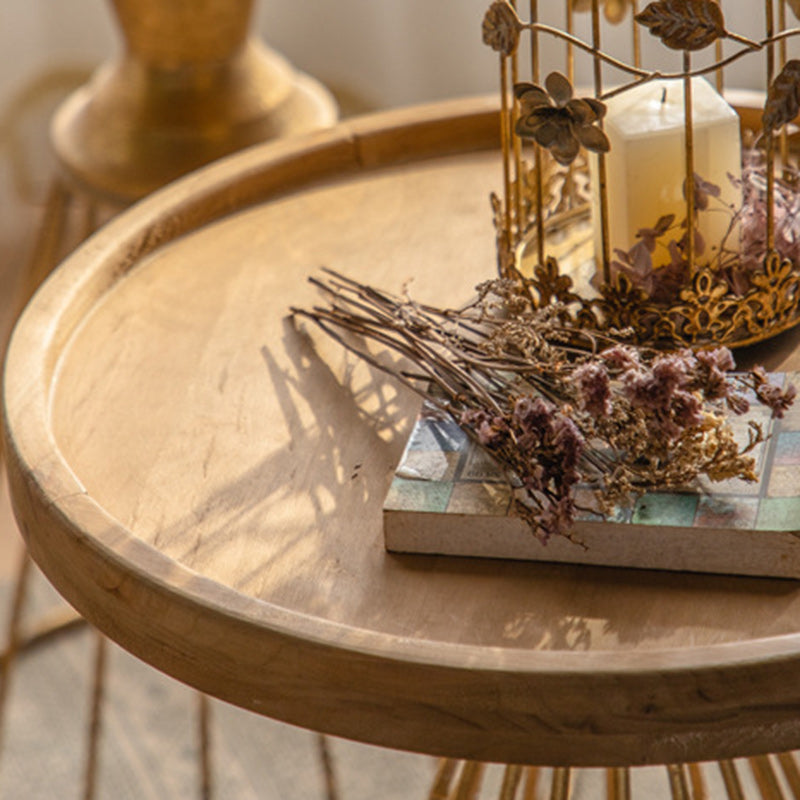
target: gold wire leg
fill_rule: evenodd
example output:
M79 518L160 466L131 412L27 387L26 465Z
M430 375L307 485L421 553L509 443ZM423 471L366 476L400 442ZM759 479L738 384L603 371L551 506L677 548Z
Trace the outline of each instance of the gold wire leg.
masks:
M729 760L723 760L718 763L729 800L744 800L744 796L735 766L733 762Z
M682 765L672 764L667 766L667 769L671 793L673 800L690 800L686 778Z
M451 784L457 768L458 762L454 759L443 758L439 760L436 773L432 787L428 796L428 800L446 800L449 796Z
M19 630L16 648L16 657L20 657L23 653L45 643L56 636L82 626L86 624L86 620L71 608L58 608L43 615L32 630ZM0 661L4 661L7 655L5 651L0 656Z
M499 800L515 800L522 775L522 767L518 765L507 765L505 768L499 798Z
M455 791L452 796L452 800L476 800L480 787L485 766L482 762L466 761L463 765Z
M553 774L550 800L568 800L570 795L571 783L571 772L569 768L558 767L553 769Z
M80 231L81 241L87 239L97 230L99 213L98 205L93 200L87 200L84 206Z
M782 170L786 173L789 163L789 155L788 138L786 126L782 126L779 139L780 143L780 154ZM786 9L786 0L780 0L778 7L778 21L779 31L783 31L787 29ZM787 42L783 38L779 44L779 64L782 69L785 65L787 60ZM721 40L716 43L721 47Z
M211 753L211 707L209 699L203 692L197 692L198 719L200 760L201 800L211 800L213 788L213 779Z
M791 753L780 753L777 757L782 769L783 773L792 792L794 800L800 800L800 772L793 754Z
M778 783L775 773L768 756L759 756L748 759L761 795L763 800L784 800L783 794Z
M338 800L339 794L337 786L332 753L330 749L328 737L322 734L317 734L317 744L323 771L325 786L327 800Z
M538 783L540 775L540 770L536 767L530 767L525 770L525 782L523 794L523 800L535 800Z
M22 287L22 295L18 310L22 309L38 287L58 263L65 231L68 211L72 196L70 192L59 179L54 179L50 186L43 215L31 258L27 268Z
M107 652L107 639L101 634L96 631L96 645L93 677L88 748L84 786L84 800L93 800L96 792L102 712L102 705L105 683Z
M607 770L606 775L607 796L608 800L630 800L630 772L628 768L614 768Z
M691 787L691 796L692 800L708 800L708 794L705 785L705 783L700 765L696 763L690 763L688 766L689 780Z
M2 752L5 710L13 668L21 646L20 624L32 563L28 554L25 549L21 556L16 576L10 616L7 629L6 648L2 656L0 679L0 755Z

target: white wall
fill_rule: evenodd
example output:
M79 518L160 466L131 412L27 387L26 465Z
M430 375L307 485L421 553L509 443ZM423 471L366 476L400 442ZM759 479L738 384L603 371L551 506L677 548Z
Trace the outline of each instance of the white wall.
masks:
M356 94L374 107L384 107L495 90L497 65L492 53L480 42L480 23L489 0L256 0L254 26L266 41L288 56L294 63L336 87ZM95 64L112 53L119 43L109 6L101 0L0 0L0 109L20 86L47 69ZM730 29L758 38L763 27L761 5L753 0L722 0ZM761 58L751 56L732 74L730 83L745 88L760 88ZM628 47L628 25L624 29L607 29L605 45L624 53ZM556 63L561 61L561 48L549 45L547 52ZM552 0L539 5L548 10L562 7Z
M480 24L490 0L308 0L262 0L256 14L257 26L266 40L290 57L292 61L336 86L350 88L377 105L388 106L496 90L496 58L481 41ZM755 0L722 0L728 29L755 39L763 37L764 19L763 5ZM732 67L728 77L729 85L741 88L763 88L763 57L750 56ZM631 60L630 17L620 26L603 26L603 47ZM662 46L647 47L650 34L643 29L641 36L648 68L680 69L681 54L667 51ZM551 39L543 37L543 73L549 71L548 63L562 68L564 47ZM564 3L548 0L538 3L544 20L564 28ZM579 59L577 80L588 86L592 80L589 58ZM589 14L580 14L577 31L587 42L590 37ZM518 0L521 17L528 3ZM609 72L605 81L620 81ZM726 45L726 54L739 48ZM703 63L703 55L696 55L697 63ZM639 8L645 7L645 0L639 0ZM706 52L713 55L713 47Z

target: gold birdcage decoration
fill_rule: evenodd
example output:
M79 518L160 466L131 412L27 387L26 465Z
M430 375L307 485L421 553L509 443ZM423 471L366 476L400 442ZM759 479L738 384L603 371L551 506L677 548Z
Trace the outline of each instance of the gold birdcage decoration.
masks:
M494 0L483 19L483 39L499 54L503 190L493 197L500 276L514 281L536 306L558 304L559 313L588 328L633 330L641 344L741 345L768 338L800 323L800 175L792 149L793 121L800 109L800 61L787 57L792 40L799 36L800 0L763 0L763 18L756 2L750 19L764 31L746 36L726 27L726 0L657 0L640 9L637 0L573 0L543 4ZM746 105L734 102L726 84L730 69L748 59L764 73L763 92L751 92ZM623 56L603 48L603 39L610 31L618 41L628 25ZM556 42L564 61L545 64L544 44ZM587 90L576 89L576 63L591 76ZM653 52L658 59L672 53L674 68L647 66Z

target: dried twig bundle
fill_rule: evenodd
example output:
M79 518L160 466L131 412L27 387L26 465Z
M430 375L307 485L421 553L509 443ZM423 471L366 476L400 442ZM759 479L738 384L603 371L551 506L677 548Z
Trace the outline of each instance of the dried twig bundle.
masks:
M795 387L782 389L770 383L762 369L733 374L733 355L725 348L695 352L686 349L664 352L631 346L624 332L609 334L575 328L557 304L536 310L510 280L491 280L478 286L475 300L461 309L440 309L388 294L327 270L325 279L312 279L329 301L310 310L292 309L295 314L309 318L340 343L446 411L499 462L519 488L517 510L538 537L545 541L554 534L569 536L575 514L574 489L579 482L594 485L602 510L629 502L648 487L680 488L703 474L714 481L737 477L750 481L756 480L751 450L765 438L761 427L753 421L746 443L736 442L728 415L747 412L751 398L770 407L774 415L781 416L794 399ZM389 348L407 359L408 368L386 367L369 348L370 343Z

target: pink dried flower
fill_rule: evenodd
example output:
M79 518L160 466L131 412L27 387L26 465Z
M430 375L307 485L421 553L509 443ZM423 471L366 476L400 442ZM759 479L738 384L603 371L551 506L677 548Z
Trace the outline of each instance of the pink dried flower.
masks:
M649 370L642 368L629 370L622 375L624 393L633 406L659 414L667 414L674 392L686 384L688 367L686 357L682 354L673 354L658 358Z
M727 405L733 413L740 415L748 412L750 408L750 402L743 394L735 392L729 392L726 398Z
M683 251L678 242L671 240L667 245L670 261L654 269L648 284L641 286L649 292L652 299L657 302L670 302L678 296L681 289L685 287L689 273L689 266Z
M773 417L780 419L783 418L785 412L792 404L796 395L795 385L791 385L784 391L773 384L767 384L757 389L758 398L773 411Z
M566 533L570 530L574 522L575 514L575 508L574 504L569 496L563 496L556 501L546 504L539 512L533 516L538 537L545 545L552 534L558 532Z
M577 480L577 467L585 447L585 441L575 422L568 416L560 414L551 423L552 433L552 440L555 451L560 460L560 466L564 473L564 481L571 483Z
M754 479L752 448L764 439L756 425L741 448L719 406L708 409L709 396L725 401L736 413L746 409L749 401L730 387L748 388L780 417L795 397L795 389L772 386L763 370L728 378L734 359L725 347L694 354L687 350L663 354L618 343L617 335L575 328L551 312L537 309L519 295L518 304L506 303L508 288L502 281L483 294L494 299L456 311L423 307L407 299L395 298L334 273L330 283L318 282L336 300L326 307L303 313L329 332L330 326L354 332L407 356L410 342L421 369L415 373L390 370L452 416L504 466L515 486L526 494L518 510L540 538L569 533L576 500L573 492L578 481L596 484L605 510L624 502L645 486L679 487L704 474L713 480L735 477Z
M693 370L697 363L690 350L683 350L667 355L658 357L649 367L643 365L638 368L626 371L622 376L622 392L633 408L644 412L647 429L658 441L674 441L688 428L699 425L702 421L703 408L701 399L693 389Z
M715 367L711 367L707 372L703 386L703 392L706 398L711 401L720 400L728 396L730 389L725 374Z
M750 286L750 273L761 270L767 253L766 242L766 181L763 155L754 149L743 152L743 170L741 180L733 180L734 185L741 188L743 193L743 204L739 214L740 232L740 266L730 278L734 290L743 295ZM800 196L795 188L798 175L795 169L793 173L794 181L776 178L774 193L774 216L775 248L782 259L788 259L796 266L800 266Z
M723 199L720 187L695 174L693 183L695 212L699 213L727 214L730 220L728 231L720 242L706 242L696 225L693 231L695 260L707 263L718 278L726 282L731 295L742 296L753 287L753 273L761 273L767 253L767 202L765 157L760 151L752 148L743 151L741 176L728 175L730 182L741 194L741 206L728 206ZM656 303L671 304L677 301L691 274L687 259L689 227L685 218L676 225L673 217L663 216L651 227L643 227L636 233L637 241L627 250L615 246L610 275L624 274L630 279L634 287L643 291ZM785 165L784 176L775 178L773 207L774 247L781 259L790 261L796 270L800 270L800 171L792 165ZM668 234L675 226L683 230L680 236L673 238ZM664 248L668 255L668 261L663 255Z
M597 417L610 415L612 408L610 378L606 368L602 363L587 362L577 367L573 373L573 378L578 388L580 407L593 416Z
M555 412L555 406L540 397L523 396L517 399L514 405L513 414L513 421L526 433L536 433L541 434L548 430Z
M654 410L660 409L664 404L658 399L654 382L651 374L643 369L630 369L623 374L622 378L625 395L634 407L642 407Z
M735 368L735 361L732 353L729 348L722 346L713 349L697 351L694 355L698 362L705 365L709 368L716 368L722 372L726 372Z
M646 289L651 279L653 267L651 252L645 241L638 241L628 252L615 248L617 259L611 262L612 276L621 273L629 276L636 285Z
M727 397L730 392L730 387L726 373L736 366L731 351L725 347L719 347L712 350L701 350L694 355L698 369L698 377L697 382L707 400L719 400Z
M679 353L663 356L657 359L652 366L653 378L664 387L664 391L672 393L676 388L686 385L687 379L687 374L691 364L691 354L686 351L680 351Z
M695 172L694 174L694 205L696 210L706 210L709 205L709 197L719 198L721 194L721 188L717 185L705 180ZM684 181L683 190L684 197L686 197L686 181Z
M680 390L675 392L671 402L670 410L672 419L680 429L684 429L700 425L703 419L702 401L694 394L683 390Z
M659 218L654 227L650 228L643 228L637 231L636 235L647 248L650 253L654 252L656 248L657 240L667 232L673 224L675 220L675 214L669 214Z
M637 368L640 364L639 354L637 350L627 345L615 345L601 352L600 356L609 368L622 371Z
M495 448L501 445L509 435L508 425L502 417L492 415L483 409L465 411L461 416L461 424L473 429L480 445L490 448Z
M758 398L761 402L772 410L773 417L780 419L784 416L785 411L792 405L796 394L796 387L792 383L784 390L769 381L763 367L755 367L751 373L755 382L755 391Z
M462 412L459 420L459 424L474 428L490 418L488 412L483 409L475 409L469 408Z

